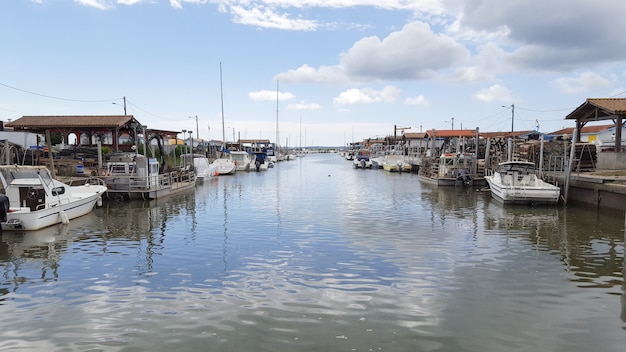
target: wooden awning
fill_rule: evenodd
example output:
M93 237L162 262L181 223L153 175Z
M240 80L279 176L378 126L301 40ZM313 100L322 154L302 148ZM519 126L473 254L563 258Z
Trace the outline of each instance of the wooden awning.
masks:
M621 152L621 147L623 119L626 115L626 98L588 98L586 101L565 117L570 120L576 120L576 128L578 132L575 140L580 140L580 134L582 129L587 123L597 121L612 120L616 127L615 136L615 152Z

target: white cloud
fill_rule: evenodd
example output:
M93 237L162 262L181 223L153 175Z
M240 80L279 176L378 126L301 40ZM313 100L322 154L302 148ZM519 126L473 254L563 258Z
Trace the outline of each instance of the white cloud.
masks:
M375 0L270 0L171 0L171 2L204 2L209 1L218 5L222 12L228 12L233 15L235 22L267 28L276 28L296 30L314 30L321 25L316 21L303 18L308 14L301 12L307 9L317 8L328 9L338 9L361 6L394 11L405 11L439 13L443 12L443 8L439 0L389 0L383 1ZM278 14L279 9L284 13Z
M117 2L118 4L127 5L129 6L137 4L143 2L152 1L154 0L117 0Z
M298 69L279 74L278 78L291 81L322 83L344 83L365 82L389 80L402 80L425 79L433 77L437 71L448 69L461 62L466 61L470 54L462 45L454 41L451 37L433 32L428 24L421 22L414 22L406 25L399 31L393 32L381 40L377 37L367 37L358 41L346 52L341 55L339 64L334 66L322 66L317 70L307 65L303 65Z
M405 104L408 105L421 105L419 106L429 105L430 103L423 95L419 95L415 97L409 97L405 99Z
M396 100L400 92L400 90L392 86L388 86L379 91L370 88L358 89L350 89L339 94L333 101L335 105L348 105L365 104L385 102L392 102Z
M293 104L289 104L286 109L289 110L317 110L321 108L320 104L315 103L311 103L299 102L301 103Z
M265 7L260 7L248 8L241 6L232 6L230 9L231 14L233 14L235 23L250 25L266 28L273 28L285 30L291 30L310 31L314 30L318 27L318 23L315 21L296 18L290 18L289 14L284 13L280 14L276 13L273 8Z
M512 95L509 89L499 84L495 84L487 88L477 92L473 95L473 99L485 102L492 102L496 101L503 102L512 102Z
M75 0L73 1L77 3L88 7L92 7L101 10L107 10L113 8L113 6L110 1L106 0Z
M440 79L444 82L464 83L494 80L497 74L507 70L507 69L504 59L507 54L504 50L494 43L488 43L481 47L478 53L471 61L470 65L464 66L460 66L454 70L452 74L448 76L444 76Z
M281 101L293 99L295 96L291 93L285 93L279 92L277 96L277 91L264 90L253 92L248 93L248 96L251 100L259 102L260 101L276 101L277 99Z
M554 80L551 83L557 87L558 89L567 94L576 94L583 93L597 89L605 88L610 85L610 81L598 74L593 72L583 72L577 77L565 77Z
M623 34L626 30L626 22L622 21L622 15L626 10L626 2L616 2L612 0L599 0L592 2L581 0L558 1L532 0L509 2L496 0L467 1L460 17L459 26L466 31L506 34L497 40L502 44L508 45L510 54L507 59L519 71L520 69L538 71L554 70L565 71L600 62L610 62L623 59L626 54L626 43L623 39Z
M340 83L347 82L348 80L341 68L337 66L321 66L318 70L308 65L305 64L294 70L293 69L283 73L278 74L273 78L280 81L291 82L327 83Z

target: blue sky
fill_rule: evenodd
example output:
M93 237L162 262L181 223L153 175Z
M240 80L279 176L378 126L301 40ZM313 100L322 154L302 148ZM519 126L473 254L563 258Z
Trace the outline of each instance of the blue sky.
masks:
M0 3L0 119L6 120L28 115L123 115L122 96L127 98L127 112L151 128L199 131L199 138L222 139L222 87L226 138L276 138L277 120L280 145L341 145L366 138L392 134L394 125L416 131L431 129L479 129L483 131L510 131L512 115L510 105L515 104L514 129L548 132L575 125L563 118L588 98L626 97L626 25L626 3L612 0L238 0L6 0Z

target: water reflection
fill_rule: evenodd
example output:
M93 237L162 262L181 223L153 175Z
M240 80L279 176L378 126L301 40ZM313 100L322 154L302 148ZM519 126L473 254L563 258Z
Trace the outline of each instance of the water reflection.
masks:
M99 222L98 218L93 212L79 218L74 219L67 225L61 224L35 231L5 231L0 238L0 263L2 270L2 282L0 282L0 303L8 292L17 292L22 284L44 283L57 280L59 276L58 270L60 257L65 254L74 241L78 241L90 231L91 227Z
M620 350L624 315L624 220L572 207L504 207L491 201L488 193L469 188L440 188L421 183L412 175L352 169L348 163L322 156L308 156L264 173L249 173L212 179L191 192L160 202L108 203L93 213L88 225L46 237L4 236L0 242L0 279L3 341L0 350L204 350L276 351L359 350L464 351L538 350Z
M626 301L624 297L626 277L624 247L626 236L623 219L601 211L590 211L577 207L504 207L492 201L485 204L485 221L487 233L505 236L514 236L526 241L538 251L545 251L557 256L562 263L569 280L579 288L600 290L598 292L621 296L621 320L626 322Z

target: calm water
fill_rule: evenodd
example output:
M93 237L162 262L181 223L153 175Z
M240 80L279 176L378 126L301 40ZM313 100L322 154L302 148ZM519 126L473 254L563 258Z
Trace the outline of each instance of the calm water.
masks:
M464 188L437 188L420 183L414 174L390 174L380 170L357 170L336 154L312 155L279 164L268 172L219 177L197 186L196 191L156 202L108 203L86 217L74 220L67 227L26 234L3 234L0 243L0 351L576 351L624 351L626 344L626 300L624 296L624 218L573 207L503 207L491 200L488 193Z

